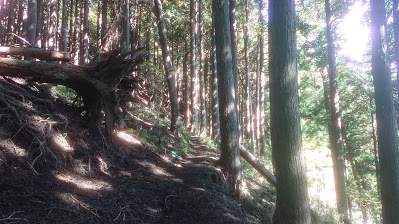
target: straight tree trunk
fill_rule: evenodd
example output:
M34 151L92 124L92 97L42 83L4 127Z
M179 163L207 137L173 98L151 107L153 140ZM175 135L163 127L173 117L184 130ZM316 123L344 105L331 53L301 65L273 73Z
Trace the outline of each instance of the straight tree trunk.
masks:
M236 196L239 196L241 181L241 166L239 148L239 134L237 118L237 111L236 107L230 105L235 105L234 80L232 66L231 38L230 31L229 6L227 0L213 0L213 5L215 25L216 55L217 59L219 102L221 144L221 155L220 159L222 166L227 170L227 179L231 186Z
M68 44L69 42L68 47L71 48L71 43L73 40L73 30L75 26L74 25L74 19L73 15L74 9L74 0L72 0L70 1L69 16L69 28L68 41L69 39ZM70 48L69 50L71 50Z
M28 3L28 9L27 34L27 41L33 46L37 45L36 44L36 38L37 20L37 0L29 0Z
M277 191L276 209L274 217L274 223L281 223L310 224L311 220L304 160L303 161L299 109L298 85L297 76L296 31L295 1L291 0L269 0L269 52L270 58L269 62L270 74L270 99L271 121L271 132L273 163L277 180L276 192Z
M175 76L175 72L174 68L170 59L170 53L169 55L168 45L167 32L164 19L161 0L154 0L155 6L155 14L157 18L158 30L159 30L160 42L162 50L163 60L165 71L167 84L168 84L169 95L171 104L171 112L172 116L171 121L171 131L173 132L180 124L180 112L178 98L177 94Z
M204 63L205 59L204 46L204 41L203 22L202 1L203 0L198 0L198 18L199 40L200 72L200 85L201 107L201 132L202 134L206 134L207 130L207 122L206 103L206 93L205 82Z
M237 26L236 13L237 9L236 5L236 0L229 0L229 9L230 25L231 41L232 47L231 45L232 53L233 72L234 80L234 84L236 100L235 105L236 103L237 111L237 118L239 126L239 130L241 130L240 126L239 117L240 113L239 108L238 80L239 68L238 70L237 49Z
M263 77L264 61L264 41L263 37L264 23L262 15L263 7L264 9L263 2L259 0L259 20L261 28L260 30L259 39L259 49L260 47L259 54L259 76L258 80L259 86L259 97L260 95L259 104L259 110L260 116L259 114L260 119L259 124L260 125L259 130L260 134L259 139L260 143L258 144L260 156L264 156L265 152L266 145L265 144L264 125L265 119L264 114L264 107L265 99L264 86L263 84L265 77Z
M37 0L37 19L36 36L36 46L40 48L45 47L42 45L43 33L43 17L44 5L43 0Z
M212 97L211 102L212 100L212 110L212 139L218 143L220 143L220 130L219 109L218 84L217 66L216 49L215 28L215 24L214 11L212 11L212 41L211 64L212 68L211 73L211 86L212 92L210 96Z
M342 143L341 122L341 118L339 106L338 83L337 78L335 49L332 30L330 4L329 0L325 0L326 24L327 28L328 58L329 69L328 70L329 75L330 99L330 117L329 134L331 154L333 166L335 186L337 205L337 209L341 219L344 223L349 224L350 222L348 214L348 201L346 193L345 176L345 165L344 152Z
M24 1L23 0L19 0L19 3L17 16L16 31L15 33L19 35L20 36L21 36L21 32L24 31L24 27L22 25L24 13L25 9L24 11L24 4L23 6ZM28 3L29 5L29 0ZM35 4L37 4L36 2Z
M393 0L393 19L394 37L394 47L395 61L396 65L399 65L399 15L398 0ZM399 66L396 66L396 67L397 86L396 86L398 93L398 97L399 95ZM399 101L399 96L398 99Z
M88 0L83 0L83 30L82 34L81 57L81 64L83 65L87 63L88 63L88 56L89 40L89 36L88 38L89 32L88 34L89 28L89 19L88 21L89 11Z
M378 148L380 164L381 193L383 224L399 223L399 173L398 148L397 125L393 103L392 89L387 87L392 86L390 67L387 62L387 57L384 51L383 35L385 19L385 4L384 0L370 0L371 15L372 58L372 71L375 93L376 114L377 122Z
M194 0L190 0L190 14L191 36L190 42L191 52L190 60L191 66L191 90L192 88L191 95L191 108L192 122L192 126L191 128L193 133L197 133L199 128L198 119L198 97L199 91L198 82L197 59L196 38L197 40L196 25L197 25L196 20L196 1Z
M106 44L105 37L107 33L108 25L107 21L108 9L108 0L102 0L102 7L101 12L102 12L101 33L101 43L102 47L105 47L105 42Z
M250 140L251 147L250 151L253 152L255 148L254 143L254 123L253 118L252 97L251 85L249 67L248 46L248 29L249 17L248 0L245 0L245 19L244 36L244 40L245 62L246 82L247 100L246 98L247 112L247 129L248 137Z
M184 113L184 122L185 126L188 130L190 122L190 108L189 104L190 92L190 87L189 83L190 83L188 75L188 67L187 63L188 59L188 55L189 51L188 50L188 45L186 40L185 42L185 46L184 48L186 53L184 54L183 65L183 69L184 89L183 97Z
M372 131L371 135L373 142L373 143L374 163L376 172L376 176L377 188L379 195L381 195L381 186L380 173L379 160L378 155L377 140L375 128L375 123L374 114L372 111L373 106L372 102L372 98L370 98L370 111L371 123Z
M7 27L6 31L7 33L11 33L13 32L14 24L14 16L15 0L9 0L8 3L8 10L9 8L8 15ZM7 36L6 40L7 44L7 45L11 45L11 40L13 39L9 37L11 36Z
M121 46L122 52L129 52L130 50L130 25L129 6L129 0L123 0L122 9L122 15L121 23L122 31Z
M62 15L61 34L61 38L60 51L62 51L66 52L68 44L67 45L68 39L68 4L68 0L62 0Z

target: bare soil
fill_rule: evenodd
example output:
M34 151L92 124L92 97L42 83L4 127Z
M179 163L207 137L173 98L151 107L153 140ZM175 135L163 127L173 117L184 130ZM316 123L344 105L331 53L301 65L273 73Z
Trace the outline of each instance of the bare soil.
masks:
M36 84L17 84L0 78L0 85L16 93L0 91L0 111L0 223L250 223L248 216L255 217L262 216L260 210L246 199L237 200L231 195L224 179L223 171L217 163L218 151L201 142L199 137L182 138L171 135L165 127L147 120L150 125L144 126L134 122L134 127L115 133L115 142L101 135L93 136L88 129L89 125L79 109L72 106L70 99L54 96L48 86ZM175 154L185 141L189 146L185 154ZM270 223L266 218L258 218L263 223ZM26 92L30 94L35 97L27 97Z

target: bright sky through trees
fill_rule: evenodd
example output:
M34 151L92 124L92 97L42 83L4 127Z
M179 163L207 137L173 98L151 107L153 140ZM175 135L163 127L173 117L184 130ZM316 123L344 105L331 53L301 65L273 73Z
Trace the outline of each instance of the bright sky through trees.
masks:
M359 1L354 4L345 17L343 22L339 28L342 35L343 41L342 49L338 53L342 56L346 56L350 58L355 61L359 62L363 61L363 57L366 52L368 48L368 44L370 40L370 29L364 20L364 16L368 9L368 5L363 3Z

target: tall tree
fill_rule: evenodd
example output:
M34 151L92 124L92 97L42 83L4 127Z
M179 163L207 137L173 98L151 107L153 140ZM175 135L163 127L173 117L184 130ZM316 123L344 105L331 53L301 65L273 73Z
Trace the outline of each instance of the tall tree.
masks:
M395 117L395 112L393 104L392 88L386 88L392 86L391 82L391 74L387 59L386 53L384 50L384 41L385 5L384 0L370 0L371 16L371 27L372 49L372 71L375 94L376 113L377 123L378 148L380 164L381 194L383 222L387 224L395 223L399 223L399 173L398 148L397 125Z
M330 92L330 115L329 134L331 154L333 164L335 187L337 204L337 208L342 220L346 224L350 223L348 215L348 203L346 194L345 175L345 162L343 148L341 126L341 118L339 106L338 83L337 78L336 63L335 48L333 36L330 4L330 0L325 0L326 25L327 29L327 42L328 62L329 66L328 68Z
M172 115L171 122L171 131L174 131L176 127L180 121L180 114L178 98L177 94L175 76L175 71L171 61L169 52L167 34L164 17L163 13L161 0L154 0L155 6L155 14L157 18L157 23L162 51L163 58L163 62L165 70L166 79L168 86L169 94L171 105L171 111Z
M262 13L264 7L263 2L264 1L259 1L259 23L260 27L259 38L259 59L258 66L259 66L258 70L259 70L257 83L258 87L258 101L259 101L258 105L259 121L258 120L259 126L259 134L258 138L259 140L258 147L259 153L262 157L263 156L265 152L265 147L264 122L264 106L265 98L263 80L265 79L263 71L264 67L264 37L263 39L264 23Z
M88 63L88 59L89 37L89 18L88 20L89 12L89 4L88 0L83 0L83 26L81 38L81 63L82 65Z
M247 137L250 139L251 149L253 152L255 148L254 145L254 127L253 116L252 99L251 78L250 80L249 62L250 64L248 53L248 29L249 17L248 0L245 0L245 12L244 43L245 64L246 84L246 90L247 96L246 103L247 109L246 107L247 115Z
M131 1L127 0L123 0L122 9L121 28L122 28L121 41L121 46L122 52L129 52L130 50L130 22L129 3Z
M196 5L196 1L194 0L190 0L190 23L191 29L190 34L191 32L190 44L191 52L190 56L191 70L191 90L192 88L191 95L191 105L192 127L192 132L197 133L199 128L198 119L198 97L199 91L198 82L197 59L197 49L196 45L197 33L196 25L197 27L196 16L197 9Z
M27 41L33 46L37 45L36 44L36 38L37 20L37 0L29 0L28 3L28 12L27 31Z
M104 48L105 40L106 39L104 39L107 33L108 25L107 21L108 9L108 0L102 0L102 7L101 12L102 10L101 18L102 16L101 29L101 44Z
M210 95L212 97L211 101L212 121L212 139L216 141L216 142L220 142L220 130L219 109L218 84L217 71L216 45L215 32L215 28L214 9L212 12L212 40L211 65L212 66L211 73L211 91L212 91Z
M62 15L61 32L61 36L60 51L67 51L68 33L68 0L62 0Z
M206 103L206 98L205 77L205 67L204 69L205 63L204 42L205 42L204 38L203 23L203 19L202 0L198 0L198 6L199 4L198 12L198 16L199 44L200 66L200 85L201 107L201 133L206 134L207 128L207 122Z
M395 61L396 65L399 65L399 15L398 0L393 0L393 18L394 36L394 45ZM399 95L399 66L396 66L396 67L397 89ZM398 99L399 101L399 96Z
M216 49L218 82L220 123L221 146L221 153L220 160L227 172L227 179L236 195L239 195L241 179L241 167L239 149L239 134L237 118L237 110L235 106L234 81L232 66L232 61L231 42L230 29L229 8L228 1L224 0L213 0L213 4L212 7L214 11Z
M238 68L237 51L237 22L236 17L237 5L236 0L229 0L229 9L230 25L231 41L232 47L231 45L232 53L233 73L234 78L234 82L235 92L237 112L238 112L237 117L238 122L240 125L239 118L239 107L238 103L239 98L238 91L238 76L239 72Z
M269 46L270 90L271 132L273 163L275 170L277 181L276 191L277 189L276 211L274 217L274 223L286 223L307 224L311 222L310 215L310 211L304 162L302 152L301 131L299 113L297 69L296 38L296 29L295 0L269 0Z

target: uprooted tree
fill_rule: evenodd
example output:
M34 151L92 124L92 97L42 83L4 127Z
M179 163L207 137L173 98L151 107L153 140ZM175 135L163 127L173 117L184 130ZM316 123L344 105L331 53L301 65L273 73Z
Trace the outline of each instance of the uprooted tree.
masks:
M0 47L0 55L16 55L39 59L44 61L23 60L12 58L0 58L0 75L27 79L41 83L47 83L63 85L76 91L77 95L82 97L86 114L90 122L92 132L101 133L101 125L104 118L105 124L105 133L110 137L114 129L123 126L123 122L120 104L120 96L122 92L118 90L121 82L134 82L131 77L131 73L144 59L145 53L139 49L129 52L121 54L117 51L97 54L87 66L79 66L68 64L62 64L46 61L66 61L70 60L69 54L64 52L51 51L35 48L26 48Z

